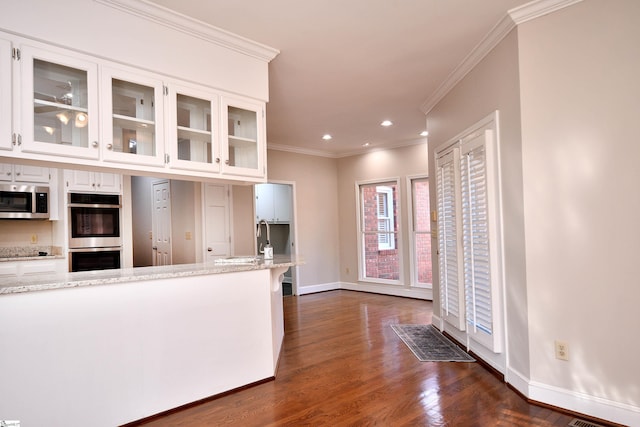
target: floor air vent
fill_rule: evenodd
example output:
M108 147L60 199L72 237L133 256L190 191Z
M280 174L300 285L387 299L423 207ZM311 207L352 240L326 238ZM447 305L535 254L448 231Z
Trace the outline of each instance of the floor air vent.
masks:
M600 424L598 424L591 422L575 418L568 423L568 427L605 427Z

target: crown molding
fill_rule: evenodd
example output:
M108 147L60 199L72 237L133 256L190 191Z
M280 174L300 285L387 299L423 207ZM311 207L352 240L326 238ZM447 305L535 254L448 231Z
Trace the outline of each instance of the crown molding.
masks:
M93 0L96 2L138 17L164 26L183 33L255 58L267 62L275 58L280 52L276 49L259 43L179 13L159 5L143 0Z
M375 147L368 147L346 152L336 153L320 150L306 149L294 146L279 144L268 143L267 148L269 150L283 151L292 153L336 159L366 154L378 151L385 151L415 145L426 144L428 138L420 138L418 139L413 139L394 144L387 144L383 146Z
M426 115L483 59L512 31L517 25L554 12L582 1L583 0L534 0L534 1L510 10L506 14L473 49L453 71L428 99L420 106L420 110Z

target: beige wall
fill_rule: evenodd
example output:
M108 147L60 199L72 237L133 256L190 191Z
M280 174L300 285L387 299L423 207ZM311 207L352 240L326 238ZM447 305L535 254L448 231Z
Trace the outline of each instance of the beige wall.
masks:
M507 303L506 317L509 328L508 350L511 366L526 376L529 372L527 301L525 277L522 203L522 168L520 134L520 104L518 92L518 40L516 31L512 31L499 45L476 66L427 116L427 127L429 131L429 168L435 170L434 153L443 144L494 111L499 109L499 150L502 177L503 221L505 284L504 294ZM504 353L484 356L497 368L505 373L507 360ZM439 313L440 307L438 288L434 288L434 313ZM431 180L430 192L432 207L436 202L435 180ZM438 277L437 256L433 250L434 277Z
M358 283L358 263L356 202L357 198L355 186L357 182L377 179L400 178L400 217L402 233L401 238L401 246L403 263L402 267L403 283L399 286L407 291L410 287L410 279L408 219L406 177L411 175L428 174L427 149L425 142L420 144L382 151L374 151L366 154L347 157L338 160L338 192L340 235L339 243L340 257L340 278L343 282ZM382 285L388 288L399 288L394 285Z
M297 250L307 263L300 267L297 286L301 288L339 282L339 243L343 238L340 232L342 215L338 208L338 175L336 159L272 150L268 150L268 176L270 181L285 181L294 183L295 219L297 230Z
M232 204L231 209L233 249L233 255L239 256L256 254L255 239L254 199L253 186L245 185L232 185Z
M640 251L640 193L637 188L640 181L638 133L636 127L640 110L640 53L640 3L636 0L586 0L566 9L521 25L519 30L521 69L524 190L526 229L527 280L531 350L531 380L545 384L640 407L640 378L637 365L640 342L633 337L639 324L638 308L640 289L637 268ZM569 344L570 362L554 360L553 344L557 338Z

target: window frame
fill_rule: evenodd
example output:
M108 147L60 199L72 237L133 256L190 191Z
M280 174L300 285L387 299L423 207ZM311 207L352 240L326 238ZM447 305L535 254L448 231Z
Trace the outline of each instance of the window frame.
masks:
M418 270L419 264L417 246L417 234L424 234L428 235L431 243L431 250L433 255L433 248L438 246L433 243L435 235L435 231L431 214L434 209L431 205L430 198L428 201L429 205L428 209L429 221L429 231L416 231L416 223L417 219L416 210L416 199L414 189L414 181L426 181L428 184L430 179L428 174L419 174L406 176L407 205L409 232L410 273L410 286L415 288L428 289L433 289L433 275L432 282L428 283L419 281ZM433 273L433 265L432 267L432 275Z
M356 222L358 262L358 281L390 285L402 285L404 282L402 231L402 208L401 186L399 177L393 177L369 180L364 180L355 182L356 213ZM367 232L363 231L364 220L362 194L361 188L365 186L369 187L374 186L388 186L395 185L396 193L396 197L395 206L397 210L394 223L397 230L391 233L395 235L395 240L397 244L393 250L397 251L398 265L398 279L385 279L366 276L366 257L364 253L364 238L366 234L378 234L378 231L374 232ZM390 249L381 249L383 251Z

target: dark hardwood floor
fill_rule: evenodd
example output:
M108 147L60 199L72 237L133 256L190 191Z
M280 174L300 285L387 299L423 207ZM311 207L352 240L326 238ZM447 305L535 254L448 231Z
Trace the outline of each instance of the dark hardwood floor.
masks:
M431 323L432 302L349 291L333 291L284 299L285 315L285 340L276 379L149 421L146 426L385 426L566 426L573 417L548 409L529 404L478 363L447 363L419 362L388 325L399 323Z

